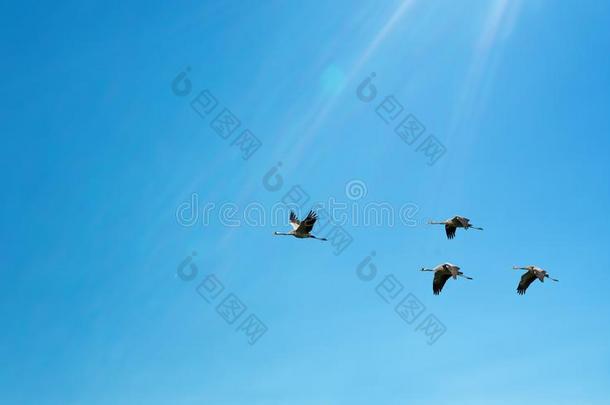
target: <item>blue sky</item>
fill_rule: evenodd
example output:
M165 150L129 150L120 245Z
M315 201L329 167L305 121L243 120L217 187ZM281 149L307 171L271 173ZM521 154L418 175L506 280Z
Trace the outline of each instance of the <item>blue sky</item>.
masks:
M345 1L331 2L122 2L25 2L1 5L2 157L2 231L0 235L0 402L19 404L371 404L419 404L606 403L610 395L609 256L609 170L610 4L600 1L501 0L485 1ZM311 202L346 199L345 185L355 179L367 189L360 203L416 204L418 226L343 225L354 241L338 256L330 243L271 236L287 226L227 226L214 214L208 224L180 225L175 211L196 192L200 203L273 206L295 184L307 191ZM426 128L447 150L433 166L417 145L406 145L375 112L381 101L391 95ZM189 103L206 88L218 101L218 110L228 108L263 144L247 161L232 137L223 140L210 126L213 116L201 118ZM225 286L217 301L233 292L248 308L231 326L197 292L197 286L211 273ZM390 274L404 286L397 300L411 293L426 307L422 317L407 325L375 289ZM432 296L430 274L417 271L446 261L456 263L475 280L449 280L441 296ZM542 266L561 282L535 283L524 297L514 292L520 275L510 267L529 264ZM486 230L462 232L448 242L441 227L423 225L429 219L444 219L456 214L466 215ZM258 317L268 329L253 346L237 328L249 313ZM447 330L432 346L417 325L432 313ZM358 85L373 72L377 97L369 104L356 97ZM357 277L357 267L373 250L377 277L369 282ZM173 94L171 81L187 68L192 91L184 97ZM179 279L176 268L192 253L198 276L190 282ZM280 161L281 190L269 191L262 179Z

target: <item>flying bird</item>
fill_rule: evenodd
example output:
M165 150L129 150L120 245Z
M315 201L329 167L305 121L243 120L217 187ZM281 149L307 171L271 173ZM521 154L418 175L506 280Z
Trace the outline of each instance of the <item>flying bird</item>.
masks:
M513 266L513 269L522 270L527 270L527 272L522 275L519 283L517 289L518 294L523 295L532 282L533 282L538 278L542 283L546 277L556 282L560 280L558 280L550 277L545 270L542 269L532 265L524 267Z
M294 229L286 233L274 232L274 235L283 236L293 236L297 238L312 238L324 241L328 239L314 236L310 233L317 219L316 213L312 211L309 212L307 216L303 221L299 221L295 213L291 210L289 220L291 226Z
M429 271L434 272L433 287L433 291L434 295L439 295L443 288L446 282L450 278L457 279L457 276L472 280L472 278L464 275L460 270L460 267L457 266L450 263L444 263L437 266L433 269L422 268L421 271Z
M479 230L483 230L483 228L473 226L470 222L470 219L464 217L458 216L454 216L454 217L445 221L436 222L434 221L429 221L428 224L444 224L445 226L446 234L448 239L452 239L455 237L456 229L459 228L469 229L470 228Z

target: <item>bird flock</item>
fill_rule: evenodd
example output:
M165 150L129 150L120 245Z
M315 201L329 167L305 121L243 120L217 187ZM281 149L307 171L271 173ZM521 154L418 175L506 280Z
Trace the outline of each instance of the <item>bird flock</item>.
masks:
M280 232L273 232L277 236L292 236L301 239L313 238L318 240L327 241L326 238L315 237L311 232L317 219L317 214L313 211L309 211L308 215L301 222L295 213L291 210L289 220L292 230L284 233ZM448 279L451 278L456 279L459 277L472 280L472 277L464 275L459 266L449 263L442 263L431 269L426 268L422 268L421 271L425 271L434 272L433 285L433 295L439 295ZM522 267L512 266L516 270L525 270L526 272L522 275L516 290L519 295L523 295L529 286L537 279L542 282L547 278L555 282L560 281L549 276L547 271L532 265ZM460 216L456 216L444 221L429 221L428 224L435 224L444 225L447 238L451 240L455 237L458 228L483 230L483 228L474 226L470 223L470 219Z

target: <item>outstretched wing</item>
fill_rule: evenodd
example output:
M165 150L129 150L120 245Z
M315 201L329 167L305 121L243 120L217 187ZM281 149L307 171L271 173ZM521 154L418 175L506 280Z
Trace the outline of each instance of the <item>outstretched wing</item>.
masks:
M529 271L528 271L524 274L523 274L519 283L517 289L518 294L523 295L526 291L530 284L537 278L533 272Z
M290 225L292 226L293 230L296 230L299 226L300 222L297 217L295 213L292 210L290 213Z
M434 276L433 285L433 291L434 295L438 295L442 290L442 289L446 282L451 276L450 274L443 272L437 271Z
M448 239L453 239L455 236L456 230L457 228L452 225L446 224L445 226L446 234Z
M307 216L303 221L301 221L297 229L296 228L297 233L306 234L310 233L317 219L316 213L312 211L310 211Z

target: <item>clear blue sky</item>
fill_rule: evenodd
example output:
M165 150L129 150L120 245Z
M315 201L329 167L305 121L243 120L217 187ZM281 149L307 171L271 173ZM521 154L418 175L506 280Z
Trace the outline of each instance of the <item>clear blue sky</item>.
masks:
M0 402L9 404L423 404L606 403L610 395L609 201L610 3L601 1L500 0L486 1L343 1L197 2L14 2L0 5L1 156L0 311ZM353 179L366 183L364 202L387 202L396 208L408 202L418 205L418 226L346 226L354 241L341 255L335 255L329 243L271 236L287 226L227 227L214 217L208 225L182 226L176 222L176 208L196 192L202 202L274 205L293 184L300 184L314 201L345 200L345 184ZM431 167L417 145L407 146L374 112L386 95L393 96L445 145L446 153ZM204 88L213 95L262 141L262 147L246 162L231 139L222 139L188 104ZM233 292L248 307L241 320L230 326L195 290L207 273L214 273L226 288L219 299ZM410 291L426 306L426 313L409 326L375 292L378 282L391 273L405 286L399 300ZM417 270L446 261L456 263L475 280L449 280L441 296L432 296L431 275ZM535 283L524 297L514 292L520 275L510 267L529 264L542 266L561 282ZM486 230L462 232L448 242L441 227L421 225L428 219L444 219L456 214L466 215ZM236 327L247 314L255 314L269 329L253 346ZM415 326L426 314L435 314L447 330L432 346ZM378 98L367 104L356 96L357 86L373 71ZM370 283L358 279L355 268L373 251L378 276ZM194 250L198 275L194 281L181 281L175 269ZM274 193L263 186L262 177L280 160L283 189ZM172 93L172 80L188 66L191 94L182 98Z

